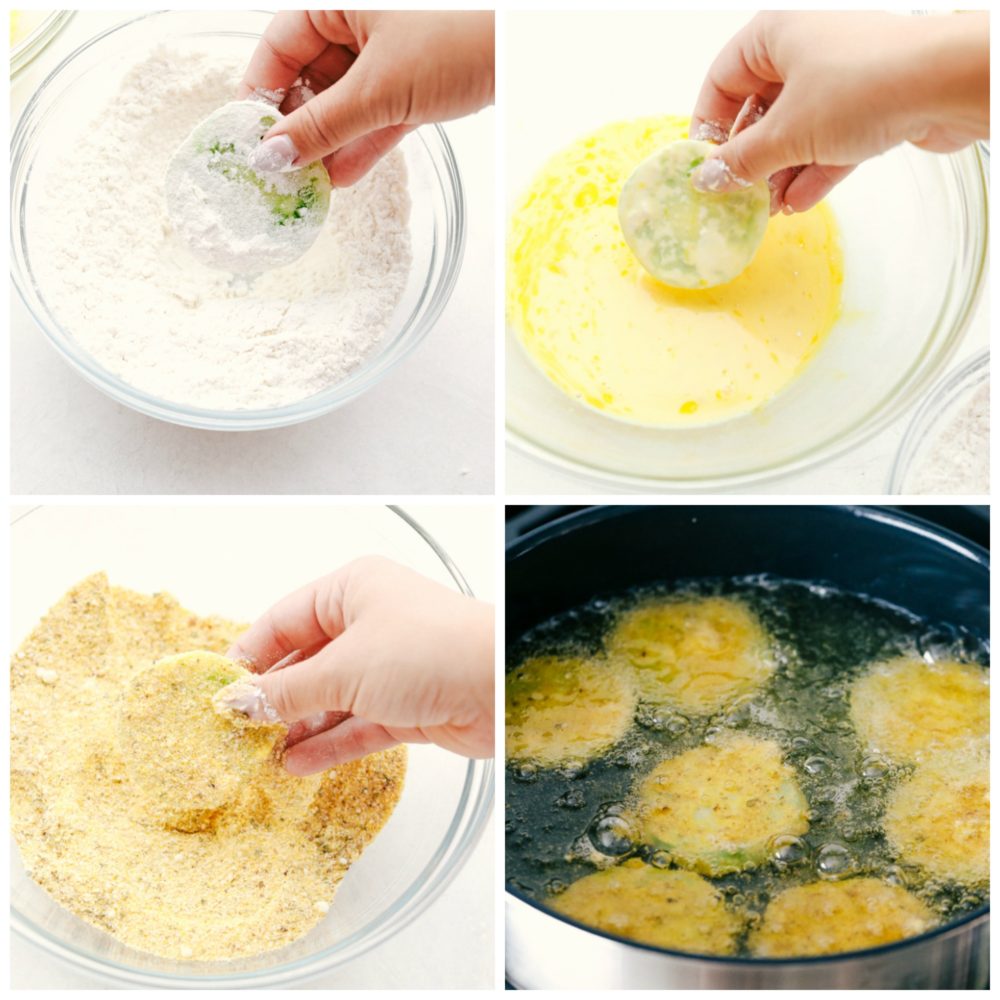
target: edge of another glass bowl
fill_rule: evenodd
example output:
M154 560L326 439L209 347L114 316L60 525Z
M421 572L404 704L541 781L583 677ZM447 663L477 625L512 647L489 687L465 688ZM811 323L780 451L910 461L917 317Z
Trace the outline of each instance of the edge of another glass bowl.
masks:
M989 377L990 348L984 348L976 353L942 380L918 408L907 429L895 456L887 487L889 493L893 495L903 495L909 492L904 488L907 476L913 469L913 463L927 435L965 389L973 389Z
M42 20L32 32L10 50L9 57L9 76L12 81L38 57L68 24L77 11L71 10L55 10Z
M456 811L445 838L418 876L388 910L339 942L306 958L256 971L202 976L151 972L111 962L78 950L70 943L55 939L22 915L11 905L11 928L17 935L76 967L97 975L143 986L175 988L254 988L274 986L321 973L340 966L385 942L419 916L451 883L479 840L492 811L495 766L493 760L470 760ZM411 515L396 505L387 505L388 509L421 537L437 557L462 593L474 597L472 589L452 558L436 539Z
M663 490L673 493L699 492L708 489L728 489L771 481L802 472L828 462L868 441L893 423L913 404L914 396L934 383L953 355L971 320L982 294L987 268L989 240L989 146L983 143L975 143L958 152L946 155L956 173L957 195L964 209L963 235L973 237L965 244L969 252L956 262L956 271L964 274L964 286L968 291L955 304L956 293L953 286L942 303L941 312L950 313L950 334L937 363L918 372L912 383L904 388L899 379L887 395L888 402L861 417L837 436L811 450L806 450L786 461L761 468L708 477L648 476L588 465L577 459L555 451L529 438L506 422L506 440L519 452L544 465L597 485L619 487L649 492ZM979 212L970 203L970 197L978 202ZM934 328L940 327L940 312Z
M22 111L11 142L11 276L17 293L36 326L42 331L57 353L91 384L116 401L146 415L175 424L202 429L236 431L272 429L314 419L348 403L370 389L420 344L440 317L456 285L464 256L467 227L464 190L454 152L442 127L436 124L416 130L410 138L421 142L436 172L443 199L445 217L440 276L434 286L426 283L406 323L395 334L397 345L363 364L342 381L314 395L285 406L259 410L217 410L185 406L155 397L131 386L99 365L54 318L48 323L33 306L34 280L27 264L24 204L28 185L22 183L26 148L35 131L34 115L54 80L87 50L115 34L150 19L163 17L171 12L151 12L114 25L89 39L64 58L41 82ZM234 31L215 33L257 38L254 32ZM38 303L45 301L37 294Z

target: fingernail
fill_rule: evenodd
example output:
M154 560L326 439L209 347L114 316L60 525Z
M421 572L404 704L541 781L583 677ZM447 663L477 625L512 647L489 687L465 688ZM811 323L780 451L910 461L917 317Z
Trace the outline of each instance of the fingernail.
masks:
M291 138L285 134L281 134L261 142L250 154L248 160L249 165L252 169L262 172L282 172L291 169L298 156L298 152Z
M725 142L728 137L728 130L724 128L720 123L713 121L704 121L699 124L691 138L696 140L709 141L718 144Z
M691 183L696 190L708 193L726 193L740 190L750 186L749 182L733 174L724 160L719 156L712 156L705 160L691 175Z
M782 208L782 213L787 216L795 214L795 210L788 204L784 204Z
M742 131L761 120L768 108L758 94L752 94L746 99L731 128L729 138L738 134Z
M263 723L273 723L282 721L278 713L267 697L266 693L258 684L248 680L238 680L218 691L213 697L213 705L217 712L237 712L251 721Z

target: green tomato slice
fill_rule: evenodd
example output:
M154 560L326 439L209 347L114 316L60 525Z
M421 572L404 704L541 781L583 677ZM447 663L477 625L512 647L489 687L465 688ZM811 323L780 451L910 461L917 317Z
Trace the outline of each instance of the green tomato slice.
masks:
M248 159L265 134L284 117L272 105L259 101L229 102L198 124L177 150L168 168L166 179L167 206L174 228L200 262L213 268L240 274L255 274L294 262L306 252L316 239L327 217L331 188L327 171L320 161L286 172L264 173L251 167Z
M727 283L737 277L750 264L763 239L769 218L770 193L764 180L732 193L702 193L693 187L690 176L715 147L710 143L697 140L680 140L670 144L642 162L624 184L618 203L619 222L626 242L646 271L660 282L677 288L702 289Z

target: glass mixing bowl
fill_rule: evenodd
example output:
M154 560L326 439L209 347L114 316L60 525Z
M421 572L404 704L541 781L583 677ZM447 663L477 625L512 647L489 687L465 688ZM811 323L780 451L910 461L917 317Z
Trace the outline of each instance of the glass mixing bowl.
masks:
M989 350L983 350L973 356L944 380L918 409L901 443L891 471L888 490L892 494L910 494L923 491L917 489L920 467L933 450L938 436L958 414L961 407L969 401L981 386L989 386ZM984 443L982 461L989 467L989 440Z
M217 430L256 430L284 426L311 419L345 404L376 384L421 342L442 313L458 277L465 241L464 198L456 160L443 130L436 125L413 132L400 145L406 161L412 205L409 223L413 261L405 291L380 342L363 363L341 382L298 402L272 409L227 411L195 408L160 399L136 389L102 367L74 341L73 332L59 324L34 271L29 246L33 215L33 178L43 176L49 165L71 145L73 137L89 126L95 112L111 99L122 76L153 47L166 43L209 54L246 60L271 16L265 12L156 12L116 26L85 43L67 58L45 79L22 113L12 140L11 183L11 272L15 287L35 321L61 356L85 378L115 400L148 415L182 425Z
M862 165L828 197L840 228L845 264L841 318L815 357L782 393L756 412L728 422L689 430L646 428L611 419L585 407L556 388L531 361L511 328L506 333L506 417L509 443L526 454L593 482L638 490L689 491L738 486L805 469L856 447L913 407L944 370L968 324L987 274L987 174L985 153L976 146L946 157L903 145ZM535 98L514 80L508 106L508 199L510 206L545 160L575 137L606 122L667 111L684 112L693 107L699 85L721 42L746 19L746 15L628 15L643 19L626 30L635 43L611 60L597 80L589 80L582 52L590 51L586 36L564 57L563 76L574 79L575 106L555 120L553 102L544 95ZM530 62L551 35L520 41L511 58ZM591 24L605 15L586 14L573 23L597 36L607 23Z
M359 555L379 552L455 589L470 591L459 570L431 536L407 515L384 507L283 506L222 507L41 507L17 519L11 533L13 573L17 583L11 605L12 638L17 644L69 587L94 571L105 570L111 582L148 593L165 589L194 611L250 620L283 594ZM26 875L12 847L12 928L20 935L93 976L144 987L201 988L271 987L333 969L386 940L418 916L443 891L469 855L487 823L492 804L495 771L491 761L470 761L431 746L412 746L402 799L386 826L347 875L326 918L305 937L282 950L225 964L171 961L130 949L61 908ZM490 887L483 886L482 904L492 908ZM262 559L261 538L274 557Z

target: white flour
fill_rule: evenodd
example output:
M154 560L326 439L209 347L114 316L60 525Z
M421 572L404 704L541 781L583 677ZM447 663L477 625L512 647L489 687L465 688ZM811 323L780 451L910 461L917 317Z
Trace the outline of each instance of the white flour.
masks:
M962 495L986 495L990 493L989 472L989 382L978 387L936 434L922 459L916 466L908 482L904 484L904 492L919 494Z
M161 48L124 76L118 95L45 177L32 179L33 219L29 250L43 295L59 322L99 363L130 384L154 396L197 407L226 410L268 408L295 402L342 380L377 345L404 290L411 263L405 164L401 154L394 152L353 188L333 191L328 221L313 247L295 263L266 273L249 284L198 265L170 225L165 205L164 178L169 159L197 122L232 98L241 65Z
M241 275L254 275L294 262L312 246L326 222L329 210L330 182L326 169L320 161L293 171L263 174L249 165L249 156L258 148L262 133L284 118L278 109L260 100L231 101L206 118L177 149L166 172L166 203L173 229L184 238L191 252L209 267Z

